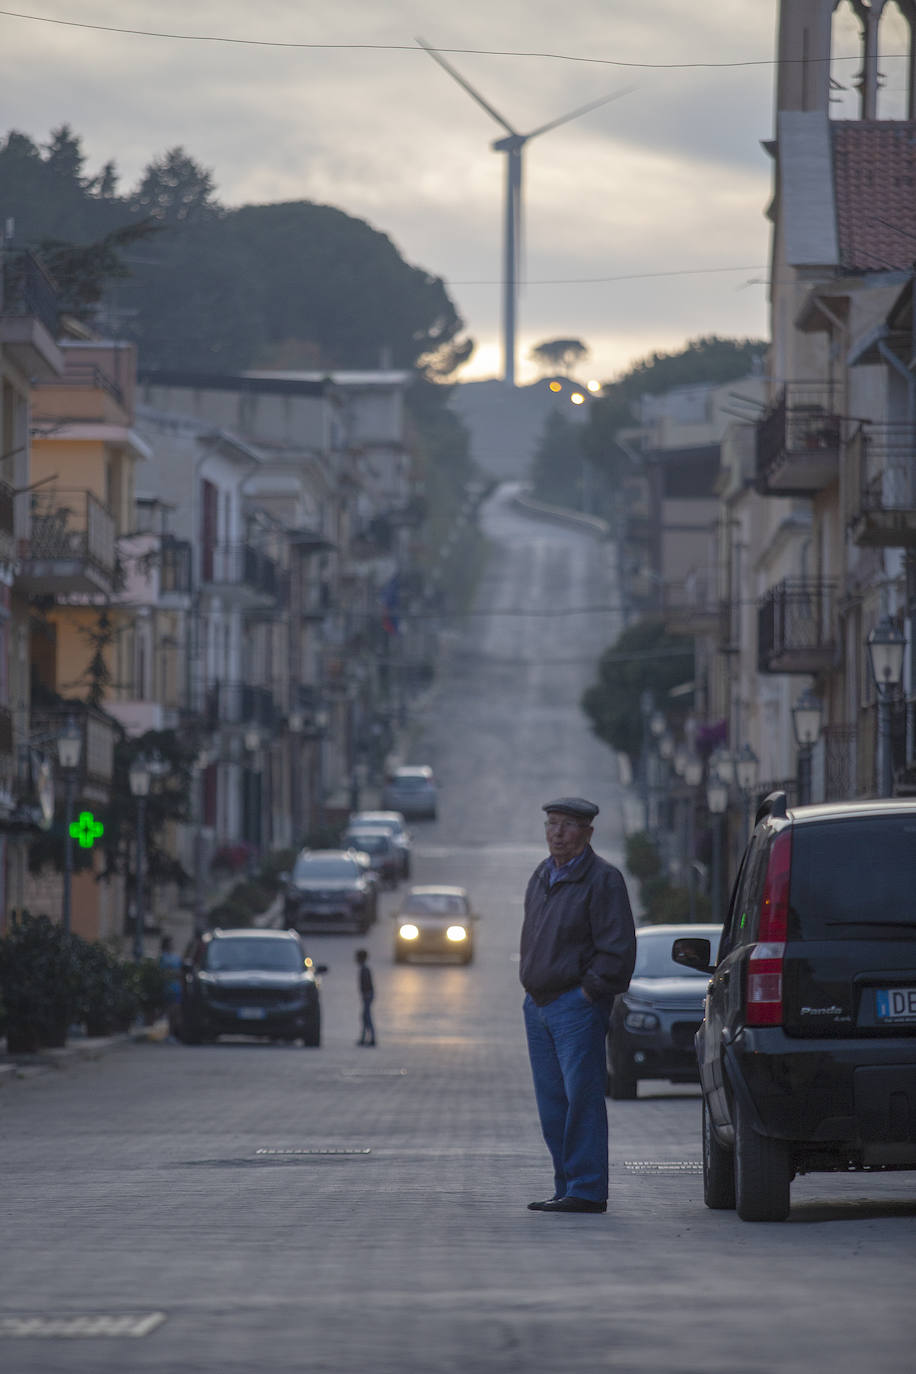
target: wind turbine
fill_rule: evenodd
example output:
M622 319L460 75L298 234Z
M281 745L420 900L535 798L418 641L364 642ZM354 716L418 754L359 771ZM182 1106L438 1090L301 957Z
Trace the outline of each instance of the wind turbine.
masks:
M507 153L505 197L503 332L503 366L505 383L515 386L516 320L522 221L523 149L532 139L614 100L627 93L631 88L613 93L584 105L525 134L520 133L500 114L429 43L418 37L416 41L491 117L507 131L507 136L492 142L492 150Z

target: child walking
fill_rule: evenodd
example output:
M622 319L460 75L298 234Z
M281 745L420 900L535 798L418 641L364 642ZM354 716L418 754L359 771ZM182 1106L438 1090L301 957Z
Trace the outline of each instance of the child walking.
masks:
M357 1044L361 1046L376 1046L376 1039L374 1025L371 1012L371 1006L374 996L374 986L372 973L368 965L368 952L364 949L358 949L355 953L355 959L358 966L358 986L362 1005L361 1020L361 1034Z

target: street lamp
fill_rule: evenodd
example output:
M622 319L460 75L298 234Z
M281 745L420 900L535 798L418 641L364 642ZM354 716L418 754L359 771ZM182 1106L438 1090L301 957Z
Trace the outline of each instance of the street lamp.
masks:
M130 791L137 801L136 872L135 915L133 949L134 959L139 962L143 957L143 940L145 919L144 904L145 872L145 816L147 799L150 788L152 773L149 763L143 755L138 755L130 766L129 775Z
M684 781L689 790L686 801L688 826L687 847L687 879L690 922L694 923L696 919L696 872L695 868L696 832L696 800L695 793L703 777L703 760L695 753L689 752L686 759L683 774Z
M723 918L722 908L721 839L721 818L727 809L728 801L728 785L713 772L707 780L707 806L712 818L713 839L712 912L714 922L720 923Z
M71 830L73 819L73 805L76 770L79 766L82 749L82 733L74 718L69 716L64 730L57 738L58 759L65 776L65 864L62 917L62 928L69 933L71 926L71 904L73 861L73 836Z
M799 802L804 805L811 802L811 756L814 745L819 737L823 713L823 704L810 688L806 688L802 693L792 708L793 723L799 751L798 764Z
M750 811L752 797L757 787L759 771L759 759L749 743L745 743L736 759L736 770L737 784L744 802L745 835L750 832Z
M878 710L878 796L889 797L893 794L893 773L890 732L890 698L900 680L906 644L905 637L890 616L885 616L869 634L866 640L870 666L876 690Z

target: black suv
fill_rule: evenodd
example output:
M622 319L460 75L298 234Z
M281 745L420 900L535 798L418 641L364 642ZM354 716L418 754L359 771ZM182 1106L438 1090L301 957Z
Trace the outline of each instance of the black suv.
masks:
M217 1038L221 1034L237 1034L290 1041L300 1039L306 1048L320 1045L321 1017L317 975L327 971L324 965L314 965L294 931L243 928L209 931L193 940L182 961L182 988L174 1029L179 1039L190 1045Z
M916 801L837 803L788 809L784 792L775 792L763 802L738 873L714 966L708 940L683 938L672 943L675 962L711 973L703 1023L695 1039L702 1090L704 1197L710 1208L733 1208L747 1221L778 1221L788 1216L790 1183L797 1173L858 1169L916 1169Z
M334 931L348 929L363 934L377 918L378 881L372 872L369 859L358 850L304 850L298 855L291 875L286 875L286 888L284 896L284 919L288 927L301 931L310 930Z

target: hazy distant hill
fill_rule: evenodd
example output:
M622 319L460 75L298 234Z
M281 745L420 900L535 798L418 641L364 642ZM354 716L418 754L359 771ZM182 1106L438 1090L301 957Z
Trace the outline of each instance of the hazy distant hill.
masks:
M549 391L550 377L528 386L511 387L498 380L462 383L453 388L448 407L457 413L470 432L472 458L489 474L499 480L524 479L528 477L531 459L548 415L552 410L561 410L569 419L581 421L587 419L588 405L573 406L568 398L574 386L567 379L558 378L564 389L559 394Z

